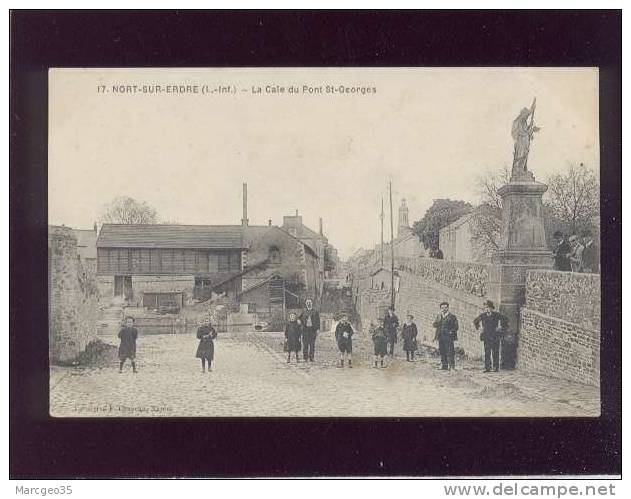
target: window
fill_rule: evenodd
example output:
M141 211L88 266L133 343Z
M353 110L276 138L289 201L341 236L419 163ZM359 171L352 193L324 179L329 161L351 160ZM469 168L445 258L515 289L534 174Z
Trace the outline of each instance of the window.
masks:
M230 254L219 254L218 257L218 270L220 273L223 272L229 272L230 270Z
M277 246L274 245L269 248L269 262L275 264L281 263L281 259L280 250Z

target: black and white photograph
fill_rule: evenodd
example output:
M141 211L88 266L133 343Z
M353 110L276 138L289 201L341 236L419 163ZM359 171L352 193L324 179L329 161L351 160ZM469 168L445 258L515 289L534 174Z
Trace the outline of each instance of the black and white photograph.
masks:
M50 414L55 417L210 416L336 417L595 416L600 415L600 266L598 68L471 68L51 69L49 73L49 276Z
M330 495L481 496L622 496L622 297L622 10L561 10L535 2L526 9L447 10L447 4L421 10L318 4L313 11L292 5L256 10L229 4L226 9L136 9L115 2L106 9L16 10L9 11L9 318L7 359L10 492L16 495L82 496L229 494L319 497ZM278 487L280 480L313 482Z

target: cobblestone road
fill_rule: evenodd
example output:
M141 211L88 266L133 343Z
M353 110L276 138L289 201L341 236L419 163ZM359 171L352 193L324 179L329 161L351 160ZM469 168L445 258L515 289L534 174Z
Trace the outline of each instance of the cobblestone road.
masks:
M410 364L400 351L385 369L373 369L370 340L359 333L354 338L354 369L337 368L337 354L331 333L321 333L317 343L315 363L287 364L282 348L282 333L245 333L241 334L222 334L216 342L216 354L212 372L204 374L194 356L198 341L191 335L149 335L138 339L138 374L132 374L127 365L124 374L118 374L117 364L106 368L51 368L50 414L57 417L210 416L373 416L385 417L542 416L599 416L599 393L597 388L515 371L483 374L479 362L462 361L456 371L440 372L438 359L426 356Z

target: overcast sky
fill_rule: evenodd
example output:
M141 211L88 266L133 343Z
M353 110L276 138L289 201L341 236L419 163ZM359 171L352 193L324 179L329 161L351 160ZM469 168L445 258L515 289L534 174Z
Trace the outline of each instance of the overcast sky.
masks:
M436 197L476 201L475 179L480 173L512 163L511 122L537 96L536 124L542 128L532 145L528 165L539 181L573 162L582 162L598 170L598 74L596 69L426 69L72 70L54 70L50 72L49 223L90 229L108 201L122 194L153 204L161 218L187 224L240 224L242 182L247 181L250 224L282 223L282 217L298 210L307 225L317 230L319 216L323 218L325 233L345 258L358 247L371 247L379 238L380 199L387 196L387 181L393 180L395 212L402 196L408 200L411 222L420 218ZM173 85L233 85L237 94L115 94L111 85ZM376 88L375 94L332 95L324 93L326 84ZM298 86L300 94L265 94L266 85ZM323 94L302 94L303 85L323 88ZM262 94L252 94L252 87L261 87ZM97 85L104 85L107 93L98 92Z

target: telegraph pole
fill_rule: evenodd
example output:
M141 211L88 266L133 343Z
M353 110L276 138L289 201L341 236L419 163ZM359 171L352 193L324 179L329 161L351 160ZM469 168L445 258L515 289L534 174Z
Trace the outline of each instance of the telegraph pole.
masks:
M390 216L391 240L390 245L391 243L391 305L394 310L395 304L394 276L394 266L395 268L394 260L395 256L394 251L394 240L393 217L392 190L392 182L390 180L389 185Z
M384 215L383 200L383 196L381 199L381 212L380 216L381 224L381 266L383 269L384 261L384 231L383 233L384 225Z

